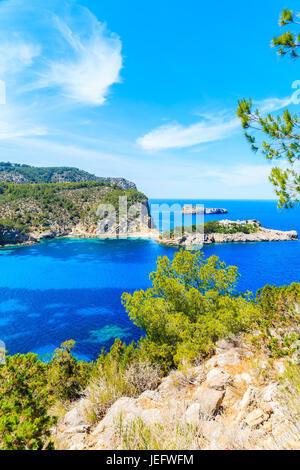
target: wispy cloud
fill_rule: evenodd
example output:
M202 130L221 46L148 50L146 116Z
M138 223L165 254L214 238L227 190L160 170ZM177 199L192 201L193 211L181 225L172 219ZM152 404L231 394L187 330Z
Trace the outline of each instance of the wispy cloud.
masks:
M46 127L39 124L35 124L31 118L32 108L28 106L27 110L13 108L12 110L10 107L1 104L0 109L0 141L9 140L22 137L31 137L44 136L48 133Z
M25 137L42 136L46 135L47 133L46 129L41 127L12 127L8 124L5 122L1 122L0 120L0 140L12 139L21 137Z
M292 96L288 96L290 97L280 98L269 98L259 101L254 101L254 106L259 109L261 113L270 113L284 108L292 104L293 100Z
M223 168L217 168L207 169L206 173L204 170L204 176L208 178L213 178L220 182L221 184L232 187L233 186L248 186L260 184L266 182L268 177L270 173L270 166L266 165L232 165L234 166Z
M8 0L0 3L0 78L6 80L6 76L10 75L8 82L15 84L19 82L18 92L27 94L33 91L46 88L56 95L62 95L80 104L98 106L103 104L106 100L112 85L120 82L120 71L122 67L122 43L118 36L108 31L105 24L100 22L90 10L79 5L77 1L65 2L60 2L56 0L49 0L45 3L35 0ZM25 79L22 71L26 68L30 70Z
M0 76L3 77L8 74L15 74L32 65L35 58L39 56L40 52L40 48L39 44L28 43L21 39L17 40L13 38L9 41L2 41L0 44Z
M137 143L145 150L151 151L156 150L171 149L191 147L201 144L223 140L233 135L240 127L240 120L234 116L234 112L223 111L220 115L222 117L216 117L213 115L202 115L203 119L199 122L185 126L178 123L159 126L141 137L137 139ZM292 103L292 97L285 98L270 98L254 103L263 113L267 113L282 109Z
M56 87L60 89L64 95L74 100L85 104L96 105L102 105L105 101L111 85L120 82L120 71L122 67L121 42L117 35L109 34L106 30L105 25L101 24L88 10L82 8L82 24L80 30L71 27L61 18L56 15L54 22L58 32L64 40L63 56L57 59L49 61L49 67L41 73L41 78L39 84L40 87Z
M214 141L221 140L230 136L233 132L238 127L239 123L238 119L234 118L230 120L226 121L222 119L220 120L209 120L186 126L178 124L163 125L155 129L137 140L137 142L144 150L152 150L178 148L188 147Z

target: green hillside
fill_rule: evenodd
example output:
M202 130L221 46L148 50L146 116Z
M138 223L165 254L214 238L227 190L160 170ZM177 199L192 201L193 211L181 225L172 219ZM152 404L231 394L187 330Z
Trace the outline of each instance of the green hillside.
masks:
M147 197L133 188L123 189L116 185L105 182L95 182L91 181L78 183L24 184L0 183L0 230L4 228L23 230L23 232L42 231L52 228L58 227L64 230L69 229L79 223L89 226L96 223L98 219L96 213L99 203L111 203L118 209L118 196L127 196L128 206L138 202L143 202L147 204Z
M69 183L95 181L104 182L117 185L125 189L136 188L135 184L123 178L99 177L85 171L76 168L68 167L35 167L23 164L18 164L6 162L0 162L0 181L18 184L31 183L29 184L44 183Z

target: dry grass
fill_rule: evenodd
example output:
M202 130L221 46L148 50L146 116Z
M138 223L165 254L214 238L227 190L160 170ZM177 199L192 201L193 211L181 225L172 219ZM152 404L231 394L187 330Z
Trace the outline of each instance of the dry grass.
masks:
M88 388L86 394L91 404L86 410L86 416L89 422L93 424L103 417L110 406L121 397L136 397L146 390L156 389L161 379L161 374L159 368L147 362L135 362L126 368L122 370L116 361L111 361L108 367L103 368L97 377L93 379Z
M138 419L132 422L128 425L124 425L122 418L116 427L116 431L120 440L122 450L194 450L203 448L205 444L201 431L201 424L196 426L186 423L181 420L176 419L165 421L163 425L160 424L148 425L142 420Z

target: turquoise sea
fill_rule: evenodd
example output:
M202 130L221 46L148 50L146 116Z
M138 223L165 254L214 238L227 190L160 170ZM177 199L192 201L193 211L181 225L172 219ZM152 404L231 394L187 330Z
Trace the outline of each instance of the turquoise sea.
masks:
M103 346L107 348L113 343L115 337L119 337L128 342L141 336L141 331L132 325L121 304L121 294L125 291L131 291L149 286L148 275L155 267L155 262L158 256L166 255L172 258L176 249L161 246L154 241L146 240L80 240L60 239L44 242L35 246L0 249L0 339L5 342L7 350L11 354L31 351L43 355L49 354L65 340L73 338L76 342L75 354L82 359L95 359ZM242 243L204 246L206 256L216 254L228 264L237 265L242 276L237 289L255 291L266 284L284 285L300 279L300 242ZM296 229L300 235L300 207L290 210L278 211L275 201L191 200L150 200L150 203L203 203L208 207L225 207L230 212L225 216L207 216L205 220L214 220L228 218L232 220L257 218L265 227L287 230Z

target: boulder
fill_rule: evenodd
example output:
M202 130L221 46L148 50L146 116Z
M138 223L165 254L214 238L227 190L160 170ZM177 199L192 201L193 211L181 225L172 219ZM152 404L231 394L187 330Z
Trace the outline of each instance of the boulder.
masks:
M194 403L190 405L186 411L185 417L186 421L188 424L197 425L200 423L201 407L199 403Z
M219 423L215 421L205 421L201 423L201 432L204 438L209 442L217 442L221 439L220 438L224 433L224 427Z
M71 430L77 428L81 426L89 426L86 410L87 411L91 405L91 402L87 399L80 399L76 404L65 416L63 422L63 424L71 429Z
M249 427L257 427L269 418L269 414L265 413L261 408L257 408L248 414L244 421Z
M122 397L115 402L110 408L107 412L105 417L102 419L93 432L93 435L101 434L103 432L107 429L111 428L112 429L117 422L120 421L121 416L124 423L128 422L140 417L142 411L140 407L136 406L136 400L131 398L126 397Z
M223 353L217 355L208 360L206 364L209 367L215 367L217 366L222 367L225 365L237 365L241 360L242 356L242 352L237 348L234 348L227 350Z
M199 408L201 415L209 417L215 414L219 409L222 403L226 391L220 391L212 389L202 386L198 387L193 395L193 401L199 404Z
M152 390L146 390L139 396L138 400L139 402L143 400L150 400L156 403L160 402L162 398L161 399L161 395L158 391Z
M236 405L236 409L238 406L239 412L235 422L239 422L243 420L247 413L247 410L251 407L255 406L257 404L259 395L260 395L260 390L257 388L253 386L249 386L245 393L244 394L242 400Z
M206 379L206 383L205 383L208 388L210 388L221 391L221 390L225 390L226 387L232 382L232 378L230 374L220 369L212 369L212 370L208 372Z
M246 373L242 373L240 374L236 374L234 378L235 382L240 383L245 382L249 384L252 382L252 378L250 374Z

